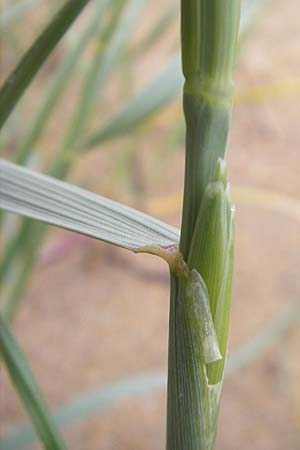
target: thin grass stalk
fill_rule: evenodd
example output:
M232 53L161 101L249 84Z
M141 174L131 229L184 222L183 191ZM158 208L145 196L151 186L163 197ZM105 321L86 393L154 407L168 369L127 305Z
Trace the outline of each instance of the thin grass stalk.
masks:
M129 51L129 58L133 56L136 57L142 56L150 49L157 44L164 34L169 30L170 26L176 18L178 14L178 5L171 3L166 10L162 16L160 12L160 16L148 33L138 44Z
M8 266L8 270L2 274L1 281L2 301L1 308L3 319L11 323L15 317L23 295L26 288L39 254L39 248L47 230L47 228L44 224L28 219L24 219L22 222L21 228L16 240L20 239L22 243L21 247L18 252L13 254L13 264ZM2 260L5 264L5 259Z
M93 111L93 107L95 103L96 98L99 103L99 98L103 92L104 87L112 70L118 63L128 41L128 37L133 29L133 25L141 12L145 0L119 0L114 3L112 13L109 21L106 27L99 35L99 45L96 51L95 57L89 69L83 84L78 105L72 117L66 134L50 171L51 175L60 178L65 178L70 166L82 151L82 147L78 144L81 136L84 132L89 119Z
M91 20L82 34L78 39L74 47L65 58L61 66L45 96L39 110L38 110L30 128L21 144L16 160L16 163L22 165L27 165L28 158L34 149L48 122L55 107L59 101L66 85L72 75L74 75L74 70L79 61L81 55L90 40L102 25L102 21L101 18L109 0L98 0L95 6Z
M85 7L91 0L68 0L57 13L42 33L35 42L25 54L19 63L6 80L0 92L0 130L15 106L30 83L62 37Z
M34 428L45 450L67 450L64 440L51 416L48 407L38 386L34 378L33 374L19 345L0 315L0 354L10 376L12 382L27 412L31 419Z
M233 87L232 74L236 54L239 29L240 1L206 0L181 0L182 53L182 63L185 80L183 101L186 124L186 158L184 196L180 250L187 265L181 270L171 272L171 287L167 419L167 450L214 450L226 355L228 327L231 293L233 253L233 215L224 159L226 152L231 116ZM208 360L204 348L206 344L210 349L217 344L211 341L206 331L202 331L204 319L199 313L202 289L206 290L212 318L222 359L216 358ZM194 293L194 302L190 297L191 285Z

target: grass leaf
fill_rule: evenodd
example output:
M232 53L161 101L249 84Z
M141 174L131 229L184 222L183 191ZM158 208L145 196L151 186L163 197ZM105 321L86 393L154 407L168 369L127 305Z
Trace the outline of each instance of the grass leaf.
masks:
M43 444L46 450L67 450L64 442L52 419L47 406L24 355L18 344L9 329L5 322L0 315L0 353L3 359L13 384L28 414L31 418L33 426L40 440Z
M178 96L183 84L183 79L180 68L180 55L173 56L160 75L152 81L144 88L129 100L127 104L116 113L111 116L103 126L84 141L81 145L88 149L92 148L108 140L125 134L142 124L150 117L167 105Z
M0 92L0 130L14 107L30 83L59 41L86 5L88 4L89 0L68 0L57 13L34 43L25 54L5 82Z
M63 61L58 70L53 81L42 99L42 102L30 127L20 147L16 161L18 164L27 165L27 161L29 156L34 149L38 140L43 132L48 122L55 107L60 100L66 85L71 76L74 75L74 70L85 48L98 29L101 23L101 18L109 0L98 0L95 8L93 12L93 16L83 33L79 36L77 41L69 53L64 57Z
M72 230L121 247L136 251L143 247L168 247L178 243L179 235L179 230L140 212L80 188L5 161L0 160L0 181L1 185L0 200L0 208L37 220Z
M70 401L70 403L64 406L55 412L55 419L58 426L64 427L94 416L108 409L114 404L122 399L134 396L144 395L148 393L159 391L166 386L166 372L152 372L144 374L137 375L117 381L101 388L90 392L85 393ZM20 450L26 448L34 443L36 439L35 433L30 425L24 424L11 431L4 439L1 444L1 450Z

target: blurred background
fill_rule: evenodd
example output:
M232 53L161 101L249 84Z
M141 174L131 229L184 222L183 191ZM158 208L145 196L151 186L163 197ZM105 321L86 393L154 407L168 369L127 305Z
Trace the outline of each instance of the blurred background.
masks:
M235 99L229 153L229 175L237 211L235 273L228 366L220 417L217 450L300 450L300 329L299 325L300 259L300 144L300 37L298 0L279 1L245 0L243 4L240 47L235 78ZM6 243L19 232L21 238L16 252L9 262L1 292L1 308L12 310L14 333L19 340L47 399L62 425L70 448L76 450L151 450L164 448L165 438L167 343L168 335L169 283L167 266L156 257L133 254L66 231L50 228L44 236L22 234L21 219L6 215L1 234L1 255L4 262ZM91 3L63 39L28 90L4 128L0 141L4 157L38 170L55 174L55 167L64 167L64 177L69 181L102 195L142 210L176 226L180 227L184 164L184 125L181 98L179 3L173 0L99 0ZM45 0L2 0L0 25L1 37L1 82L5 78L62 2ZM23 425L27 418L2 366L0 380L0 449L40 448Z

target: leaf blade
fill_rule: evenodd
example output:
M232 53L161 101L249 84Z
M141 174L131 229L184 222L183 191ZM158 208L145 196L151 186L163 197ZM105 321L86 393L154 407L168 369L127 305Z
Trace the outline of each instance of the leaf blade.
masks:
M154 246L167 247L178 243L179 233L177 229L147 215L143 213L75 186L35 172L0 159L0 181L1 185L0 200L0 207L8 211L84 234L133 251L138 251L141 247Z
M97 4L93 12L93 17L85 29L81 34L73 47L65 57L46 93L39 108L21 145L15 162L22 165L28 165L27 162L45 128L46 127L54 109L58 104L69 79L76 69L76 66L85 48L98 29L101 17L108 2L108 0L97 1Z
M0 130L20 98L32 80L61 38L65 33L90 0L68 0L57 13L34 43L24 55L16 67L8 77L1 89L0 94Z
M15 338L14 338L4 320L0 317L0 351L12 382L28 414L31 418L33 426L35 430L46 450L68 450L51 416L46 403L38 386L35 381L34 377L24 355Z

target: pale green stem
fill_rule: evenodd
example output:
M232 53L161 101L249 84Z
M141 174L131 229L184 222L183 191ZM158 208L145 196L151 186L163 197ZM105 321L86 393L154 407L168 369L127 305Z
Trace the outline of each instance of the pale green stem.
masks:
M186 158L184 196L180 248L183 257L189 264L188 271L198 267L203 271L199 245L207 240L206 264L218 267L219 281L208 275L200 273L207 286L211 308L222 355L226 354L231 284L231 274L232 254L227 260L230 249L228 230L233 228L230 206L230 200L226 199L226 182L220 191L220 202L218 198L218 192L214 193L212 181L216 175L218 160L225 157L231 117L232 94L233 90L232 74L236 53L239 28L240 0L181 0L182 14L181 20L182 32L182 62L185 81L183 102L186 122ZM184 275L171 274L171 291L168 378L167 432L167 450L214 450L225 362L206 365L201 350L200 322L198 329L188 312L188 299L185 287L186 279ZM206 228L201 225L203 217L198 220L200 225L195 228L205 191L207 200L214 194L212 221L221 219L225 213L224 222L219 224L223 238L216 244L210 241L207 232L213 237L214 222L209 222ZM217 185L221 186L226 177L220 172L217 178ZM209 212L205 207L204 216ZM206 191L211 183L211 191ZM219 283L218 291L214 283Z

